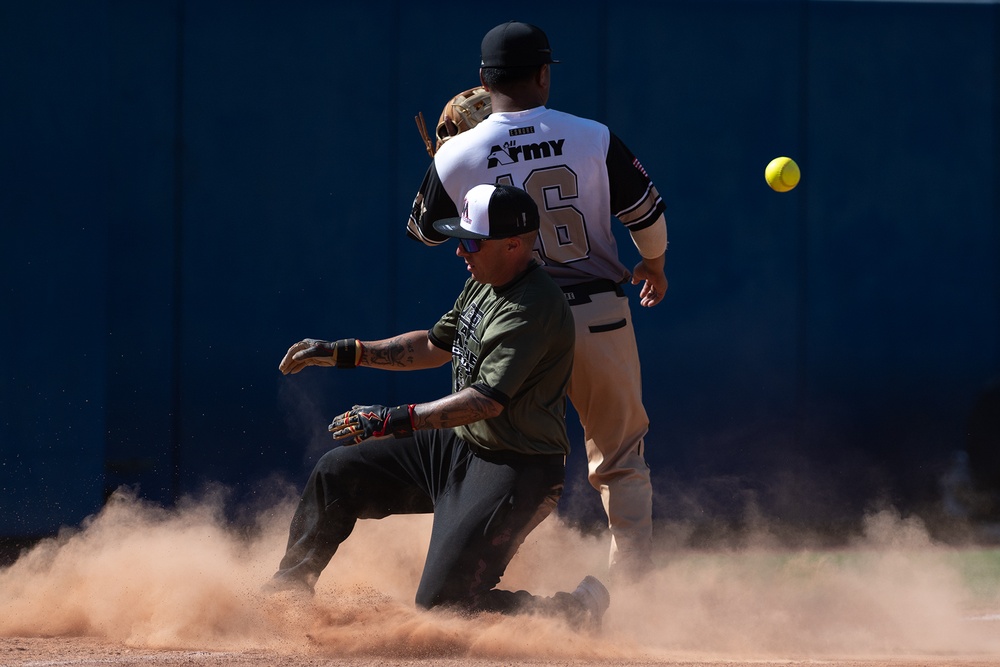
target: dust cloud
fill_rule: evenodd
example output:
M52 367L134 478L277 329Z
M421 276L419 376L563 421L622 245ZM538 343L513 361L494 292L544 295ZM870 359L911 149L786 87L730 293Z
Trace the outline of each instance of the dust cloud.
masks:
M327 655L401 658L574 659L705 658L806 658L881 655L1000 655L997 581L986 593L969 584L959 565L962 553L932 543L920 523L885 511L871 515L852 549L782 551L764 546L708 552L673 547L658 554L659 568L639 585L612 587L612 604L601 635L578 634L554 619L484 615L470 619L438 611L418 611L412 603L431 529L428 515L361 522L320 579L315 598L307 599L288 593L266 596L259 592L281 559L294 500L291 493L258 516L252 530L234 530L223 517L221 498L204 498L167 510L121 493L81 526L38 544L0 572L0 637L96 636L142 648L217 650L270 650ZM579 533L552 517L535 530L509 567L501 586L546 594L572 589L588 572L600 576L605 568L607 538Z

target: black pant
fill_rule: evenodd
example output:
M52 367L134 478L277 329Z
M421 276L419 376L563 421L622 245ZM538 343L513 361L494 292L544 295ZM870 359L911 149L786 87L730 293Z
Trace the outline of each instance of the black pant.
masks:
M409 438L372 440L357 445L337 447L323 456L312 471L291 524L287 548L276 577L291 577L312 586L341 543L350 535L358 518L375 519L395 514L434 513L433 530L415 602L420 606L452 605L471 611L513 612L562 608L574 604L565 593L543 599L523 591L511 592L494 589L525 536L555 509L563 488L565 467L564 457L484 453L456 436L451 429L418 432Z

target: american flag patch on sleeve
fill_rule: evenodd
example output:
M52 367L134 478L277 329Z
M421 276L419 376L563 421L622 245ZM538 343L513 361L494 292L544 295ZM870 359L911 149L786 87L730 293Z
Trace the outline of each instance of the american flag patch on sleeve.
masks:
M649 178L645 170L637 158L633 158L633 165L639 172L643 174L644 177Z

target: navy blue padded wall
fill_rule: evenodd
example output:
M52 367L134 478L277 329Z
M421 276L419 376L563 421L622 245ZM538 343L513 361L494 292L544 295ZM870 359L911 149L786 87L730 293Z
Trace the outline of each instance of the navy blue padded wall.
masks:
M0 107L0 131L13 159L2 160L0 332L5 350L0 398L3 505L0 533L35 534L79 521L120 484L137 484L143 496L164 502L213 480L257 492L271 473L299 482L330 441L324 427L333 414L355 402L427 401L448 390L447 369L413 374L311 370L282 378L276 365L286 347L303 336L377 338L430 325L451 304L465 273L452 247L427 249L403 237L406 214L428 161L412 120L421 110L433 126L445 99L476 81L479 38L492 25L516 17L546 28L557 57L550 106L607 122L638 155L666 198L671 240L668 299L655 309L633 309L652 424L648 445L663 517L730 515L750 500L785 520L831 519L883 491L903 503L932 496L942 461L959 446L968 408L982 384L1000 370L1000 283L997 5L829 2L600 2L544 5L521 1L460 16L446 5L236 2L28 3L0 8L4 86L12 102ZM792 193L774 194L763 183L763 166L780 153L801 160L804 182ZM631 265L637 254L623 234L621 253ZM877 179L863 177L863 164L882 165Z
M107 15L102 5L43 3L4 3L0 10L0 85L4 101L0 108L0 182L0 340L3 350L0 363L0 534L27 535L49 532L61 524L77 522L102 500L107 367L107 285L108 279L109 143L107 52L92 45L108 38Z
M810 29L809 166L804 186L808 194L808 438L843 456L842 477L859 485L859 496L888 485L903 502L918 497L926 502L953 451L963 446L967 415L978 392L999 369L998 273L1000 218L992 192L997 182L998 88L997 5L812 3Z
M126 484L151 501L170 502L177 489L178 442L176 397L180 394L176 331L181 303L177 292L180 190L177 182L181 144L179 108L180 27L181 15L178 2L134 3L125 1L111 4L107 50L109 93L106 103L110 129L110 170L106 176L110 202L107 271L108 392L104 492L108 494Z
M908 505L932 501L951 453L963 446L962 429L972 398L998 368L997 198L989 194L997 181L997 8L993 6L760 2L726 3L679 2L653 7L618 3L612 8L609 122L636 134L632 143L668 201L670 298L654 315L636 314L649 402L663 426L650 432L651 462L694 483L699 515L713 505L752 499L784 519L807 520L853 513L877 496ZM801 161L805 179L796 191L778 196L762 185L766 161L784 153ZM650 103L633 103L638 90ZM647 157L644 144L660 149Z
M224 2L187 4L184 49L184 141L182 377L182 451L186 486L216 480L239 485L277 469L306 470L303 438L315 440L317 449L331 446L325 428L332 416L354 403L384 400L387 375L369 372L339 373L314 369L283 379L276 367L287 347L301 338L382 337L388 335L395 294L387 289L394 247L384 233L393 208L385 187L396 171L392 135L375 130L389 125L390 108L362 101L381 99L387 73L394 50L371 45L392 43L384 9L348 7L321 1L292 4Z

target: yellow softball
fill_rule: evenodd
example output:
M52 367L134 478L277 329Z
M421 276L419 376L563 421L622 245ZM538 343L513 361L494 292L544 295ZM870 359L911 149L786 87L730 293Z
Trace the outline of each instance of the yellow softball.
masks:
M771 188L778 192L786 192L792 190L799 183L800 177L800 170L795 161L788 157L777 157L768 164L765 170L765 177L766 181Z

